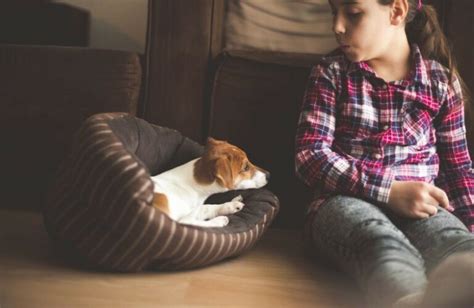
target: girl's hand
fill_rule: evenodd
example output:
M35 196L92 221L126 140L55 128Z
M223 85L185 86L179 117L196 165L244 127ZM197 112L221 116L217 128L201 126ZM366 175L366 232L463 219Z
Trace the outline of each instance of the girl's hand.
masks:
M399 215L410 218L427 218L436 214L438 205L451 211L454 210L449 204L448 198L445 192L441 189L429 183L412 181L393 181L389 195L388 207Z

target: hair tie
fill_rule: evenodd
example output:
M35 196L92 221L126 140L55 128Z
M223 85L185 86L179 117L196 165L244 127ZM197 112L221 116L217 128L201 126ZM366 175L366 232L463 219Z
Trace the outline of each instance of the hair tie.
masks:
M421 11L422 7L422 0L418 0L417 11Z

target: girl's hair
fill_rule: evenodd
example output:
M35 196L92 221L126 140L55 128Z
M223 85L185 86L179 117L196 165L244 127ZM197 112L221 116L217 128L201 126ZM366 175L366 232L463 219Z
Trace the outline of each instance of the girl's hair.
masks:
M447 39L442 30L438 21L436 10L430 5L423 4L419 9L419 0L408 0L409 8L406 18L406 26L405 30L408 38L409 43L417 43L424 58L436 60L449 69L450 74L449 77L451 83L454 76L457 77L462 87L464 101L466 106L468 106L469 96L468 90L464 82L458 72L456 62ZM386 5L392 4L394 0L378 0L379 4Z
M465 116L465 124L468 143L474 135L473 118L473 111L470 104L471 97L468 88L459 74L454 56L448 41L439 24L436 11L433 6L424 4L420 7L420 0L408 0L409 8L406 18L406 23L405 30L409 43L417 43L424 58L436 60L449 69L449 82L453 83L453 77L457 77L461 86L463 95ZM386 5L392 4L396 0L378 0L379 4ZM471 156L474 156L474 144L469 144L470 152Z

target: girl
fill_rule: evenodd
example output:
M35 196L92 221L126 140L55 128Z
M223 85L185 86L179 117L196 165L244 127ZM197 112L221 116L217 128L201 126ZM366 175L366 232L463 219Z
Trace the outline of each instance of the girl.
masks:
M432 7L422 4L420 0L329 0L334 15L333 30L340 45L339 53L327 57L312 70L302 108L296 138L296 172L305 183L319 191L309 208L306 225L307 234L318 254L335 261L336 265L353 276L366 293L371 304L376 307L419 301L429 302L428 293L421 299L427 283L426 272L430 272L447 257L461 259L456 264L472 271L457 279L462 287L462 279L473 280L474 240L474 199L474 175L466 143L461 82Z

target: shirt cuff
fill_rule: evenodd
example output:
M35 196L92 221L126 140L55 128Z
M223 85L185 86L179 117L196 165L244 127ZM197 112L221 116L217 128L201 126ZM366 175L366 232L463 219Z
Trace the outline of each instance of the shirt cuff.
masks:
M364 188L364 193L366 197L370 199L384 204L388 203L392 183L394 180L394 176L392 172L389 168L386 168L378 175L374 177L373 182L375 183L367 183Z

